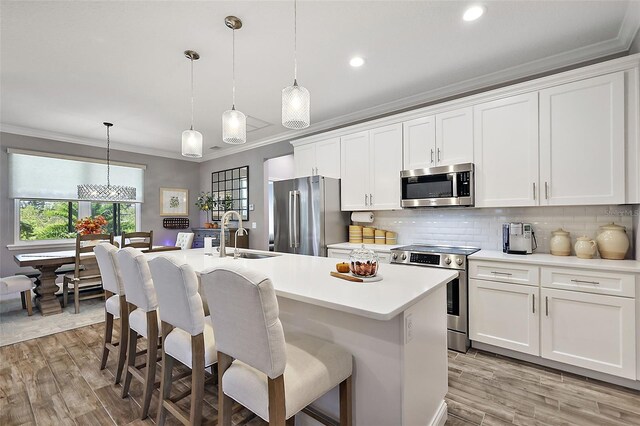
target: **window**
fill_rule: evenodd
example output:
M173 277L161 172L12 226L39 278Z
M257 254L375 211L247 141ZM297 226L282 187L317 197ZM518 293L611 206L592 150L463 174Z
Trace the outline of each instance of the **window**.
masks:
M32 241L56 241L72 239L76 237L75 223L80 218L100 215L104 216L108 223L105 232L120 236L122 232L134 232L138 229L140 204L126 203L104 203L50 200L28 200L20 199L15 201L18 215L16 243Z

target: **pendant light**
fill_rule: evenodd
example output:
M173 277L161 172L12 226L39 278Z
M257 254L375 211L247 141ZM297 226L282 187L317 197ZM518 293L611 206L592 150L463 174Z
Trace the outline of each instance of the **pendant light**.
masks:
M182 156L193 158L198 158L202 157L203 149L203 138L202 134L193 128L194 116L194 92L193 61L199 59L200 55L196 52L192 50L188 50L184 52L185 57L190 60L191 64L191 124L190 129L182 132Z
M232 109L225 111L222 116L223 138L223 142L230 144L244 144L246 141L246 115L235 109L235 30L242 28L242 21L238 18L234 16L227 16L225 19L225 25L232 30L233 37L232 70L233 79L232 98Z
M310 123L310 94L308 90L297 83L297 1L294 0L294 78L293 85L287 87L282 90L282 125L287 128L292 129L303 129L309 127Z
M107 122L102 123L106 126L107 140L107 151L106 155L107 171L107 185L87 184L77 185L78 200L99 201L124 202L136 202L136 188L129 186L110 185L110 128L114 124Z

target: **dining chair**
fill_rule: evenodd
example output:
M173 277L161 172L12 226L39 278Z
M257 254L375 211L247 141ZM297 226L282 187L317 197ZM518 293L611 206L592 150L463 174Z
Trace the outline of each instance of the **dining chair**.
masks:
M197 425L201 424L205 379L205 369L216 363L216 349L213 330L209 317L205 317L202 300L198 291L198 279L192 267L187 264L180 265L175 259L163 255L148 261L158 300L162 327L162 365L163 371L160 389L160 397L157 424L164 425L167 410L185 425ZM171 398L172 374L174 361L180 362L191 370L191 391ZM189 414L185 412L175 403L190 393L191 397Z
M80 313L80 300L83 300L102 297L105 295L101 292L80 296L80 288L94 287L99 288L102 284L102 280L99 268L95 257L89 255L100 242L108 242L113 245L113 234L90 234L86 235L78 235L76 238L75 257L74 270L64 275L62 288L63 292L63 307L67 307L68 301L69 286L73 287L75 313Z
M146 249L151 250L153 247L153 232L152 230L148 232L131 232L129 233L123 232L121 236L120 248L133 247L133 248Z
M24 301L28 316L32 316L33 311L32 308L32 295L31 290L34 284L30 277L23 275L15 275L0 279L0 296L9 294L20 293L23 301Z
M117 257L122 276L129 315L129 338L126 368L122 391L123 398L129 395L131 380L134 377L142 383L144 388L141 409L141 419L145 419L148 415L152 394L155 387L155 380L157 364L159 332L159 321L157 296L147 260L142 251L128 247L118 251ZM147 339L147 349L139 352L137 350L137 341L139 335ZM136 357L146 354L146 361L140 366L136 366Z
M339 386L340 402L340 425L352 425L352 355L339 346L311 336L298 336L287 341L279 317L279 309L272 281L260 272L236 266L219 268L203 272L201 277L204 293L210 307L218 354L218 425L231 426L231 411L233 399L272 425L293 425L295 415L334 387Z
M175 246L181 248L182 250L191 249L193 244L194 237L194 233L184 232L179 232L177 235Z
M106 368L109 352L117 352L118 356L115 377L115 384L119 384L126 358L129 324L128 326L129 317L125 297L125 290L123 285L121 272L116 255L118 248L109 243L100 243L94 248L95 255L103 280L105 299L105 330L102 348L102 354L100 370ZM114 320L120 318L119 340L113 342Z

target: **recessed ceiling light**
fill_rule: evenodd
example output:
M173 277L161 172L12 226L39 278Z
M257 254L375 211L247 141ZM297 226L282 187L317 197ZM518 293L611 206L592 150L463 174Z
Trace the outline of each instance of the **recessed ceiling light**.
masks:
M483 6L475 5L471 6L465 10L463 17L464 22L465 21L472 21L476 20L481 17L484 13L485 12L485 8Z
M348 63L353 67L361 67L364 63L365 62L363 58L358 56L351 58L350 62Z

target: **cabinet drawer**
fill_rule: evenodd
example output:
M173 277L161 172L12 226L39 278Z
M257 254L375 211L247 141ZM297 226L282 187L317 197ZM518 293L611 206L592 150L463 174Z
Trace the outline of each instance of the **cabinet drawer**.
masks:
M542 267L541 281L542 287L609 295L628 297L635 297L635 275L631 274L615 273L567 268L554 268Z
M539 283L539 268L536 266L514 263L483 261L470 261L470 277L478 279L518 284L537 286Z

